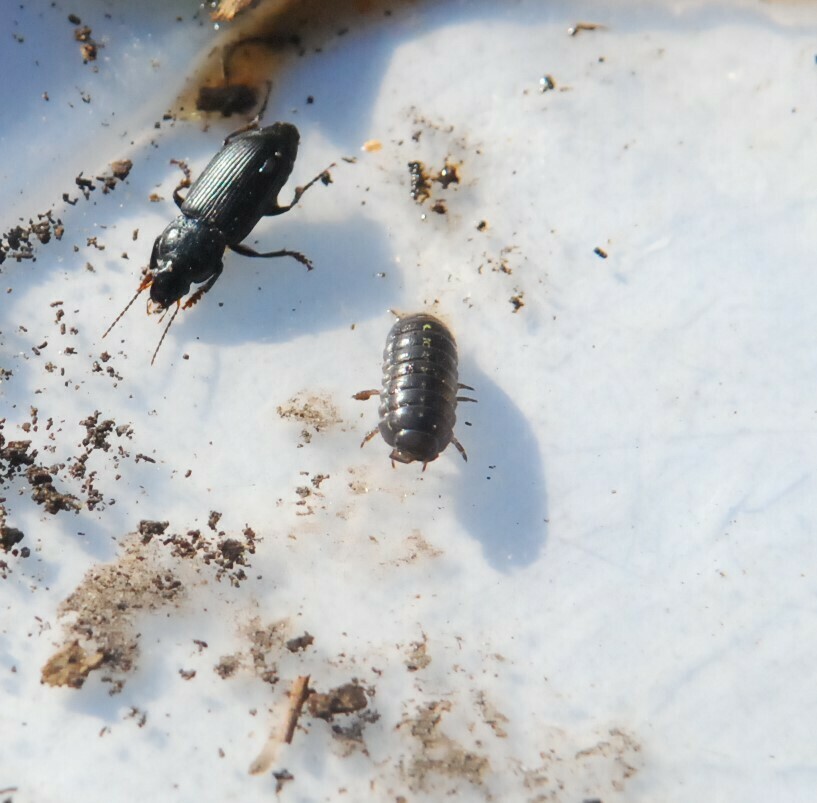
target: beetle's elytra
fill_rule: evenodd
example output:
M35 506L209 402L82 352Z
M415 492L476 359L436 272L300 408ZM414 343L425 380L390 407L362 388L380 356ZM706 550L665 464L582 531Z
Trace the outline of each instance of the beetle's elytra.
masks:
M383 375L379 409L380 424L365 437L362 446L379 432L392 450L390 457L393 462L407 463L419 461L425 465L435 460L451 442L467 461L466 452L454 435L457 402L476 400L457 396L459 389L473 389L458 382L458 362L456 342L449 329L436 317L425 313L402 316L389 331L383 356ZM355 398L367 398L379 391L364 391Z
M319 180L330 184L328 168L303 187L297 188L291 204L279 206L278 196L291 174L297 155L300 134L294 125L280 122L261 129L254 123L229 135L183 199L177 188L172 195L181 213L155 241L148 270L134 297L106 331L106 336L141 292L150 288L149 311L163 311L176 304L176 308L153 355L154 360L163 339L192 284L199 285L182 306L190 308L215 284L223 269L223 255L226 248L246 256L265 258L291 256L311 270L311 262L299 252L283 249L262 254L242 244L262 217L282 214L290 210L309 187Z

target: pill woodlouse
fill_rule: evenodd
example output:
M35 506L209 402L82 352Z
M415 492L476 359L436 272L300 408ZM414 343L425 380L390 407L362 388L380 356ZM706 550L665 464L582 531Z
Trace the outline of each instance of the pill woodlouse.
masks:
M466 461L467 457L465 450L454 435L457 402L476 400L456 395L460 389L474 389L458 382L458 363L456 342L449 329L436 317L426 314L413 314L400 317L390 330L383 355L382 389L361 392L354 397L363 400L379 393L379 425L364 437L361 447L379 432L392 450L390 457L393 462L408 463L421 460L423 469L443 452L449 443L453 443Z
M150 288L149 311L164 311L176 303L176 309L166 327L153 356L154 360L164 338L192 284L200 285L183 304L185 309L194 305L216 282L223 270L223 253L228 248L244 256L265 258L291 256L311 270L311 262L299 252L284 249L260 254L242 243L262 217L282 214L293 208L305 191L319 180L330 183L328 168L305 185L296 189L291 204L279 206L278 196L292 171L298 151L299 133L294 125L279 122L261 129L256 121L232 133L183 198L176 187L173 197L181 213L155 241L148 270L131 300L105 333L104 337L122 317L141 292Z

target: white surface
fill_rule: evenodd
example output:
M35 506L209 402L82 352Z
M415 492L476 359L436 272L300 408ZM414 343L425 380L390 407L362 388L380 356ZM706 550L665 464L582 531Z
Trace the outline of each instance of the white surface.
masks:
M148 364L160 330L138 302L104 344L98 337L133 292L153 239L173 216L174 157L200 171L235 122L154 127L211 35L177 7L156 4L138 15L98 1L61 9L26 1L13 17L26 42L2 44L3 82L2 228L58 203L80 169L90 176L118 157L135 161L128 183L63 211L65 238L38 248L36 263L3 264L2 329L6 438L19 438L31 404L56 421L53 462L78 451L83 419L95 410L135 430L126 459L93 453L97 484L116 505L51 517L33 504L23 481L6 494L10 518L34 553L0 583L0 785L15 803L72 799L269 800L276 780L246 770L280 720L279 703L299 673L322 692L356 677L376 691L361 747L348 752L323 721L308 718L274 765L295 775L280 794L286 800L438 800L452 791L462 800L807 801L815 789L815 441L814 272L817 85L815 9L807 4L662 5L535 2L414 5L387 18L345 20L350 30L279 74L267 118L295 121L303 139L292 187L346 153L360 158L333 171L334 185L312 189L293 213L260 224L250 241L305 251L316 268L229 256L223 277L196 309L179 316L153 368ZM96 563L115 560L140 518L169 520L174 532L205 526L210 509L224 512L219 527L233 537L249 523L261 539L240 589L159 552L187 585L184 601L140 618L142 655L118 696L93 672L81 691L42 686L39 671L64 638L58 607ZM352 401L353 392L376 385L391 309L434 309L451 323L460 344L462 381L474 386L480 403L461 410L457 432L470 457L466 465L452 448L422 474L417 466L391 468L381 440L357 447L376 419L376 404ZM301 654L271 654L281 679L272 689L246 667L225 681L211 670L221 654L249 650L246 631L255 617L263 625L281 621L289 639L309 630L316 643ZM470 751L489 762L480 781L419 768L430 757L411 721L436 700L446 703L432 759ZM408 160L439 169L447 155L460 164L461 183L443 192L449 214L438 216L408 198ZM298 394L331 400L340 419L299 448L301 426L275 412ZM96 74L75 53L69 10L107 39ZM60 338L50 303L60 298L78 336ZM413 644L426 638L430 664L415 673L404 666ZM306 517L295 490L328 473ZM122 382L90 370L107 348ZM580 19L609 27L570 38L565 30ZM485 722L491 707L502 713L503 738ZM360 144L375 137L384 149L360 155ZM50 443L42 427L29 435L41 449ZM553 76L557 91L538 92L544 74ZM132 706L148 714L144 728L128 715ZM520 291L526 305L515 315L509 299ZM48 359L67 371L45 372Z

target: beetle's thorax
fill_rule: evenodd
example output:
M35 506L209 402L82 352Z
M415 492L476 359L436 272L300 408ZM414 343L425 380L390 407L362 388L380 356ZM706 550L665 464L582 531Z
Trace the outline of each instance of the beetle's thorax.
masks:
M155 241L150 262L150 269L153 279L150 289L151 300L162 308L166 308L183 297L189 290L191 284L205 281L221 271L223 254L226 247L225 239L221 232L201 221L181 214L170 224Z

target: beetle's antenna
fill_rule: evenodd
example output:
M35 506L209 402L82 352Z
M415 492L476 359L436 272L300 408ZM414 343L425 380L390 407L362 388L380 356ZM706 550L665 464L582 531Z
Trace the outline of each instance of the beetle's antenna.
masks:
M102 336L104 339L108 334L125 314L133 304L139 295L150 286L153 280L153 276L146 276L140 284L136 292L132 298L111 324Z
M180 301L177 301L177 305L169 321L162 334L158 344L153 354L151 361L151 365L153 365L159 350L173 322L181 307Z

